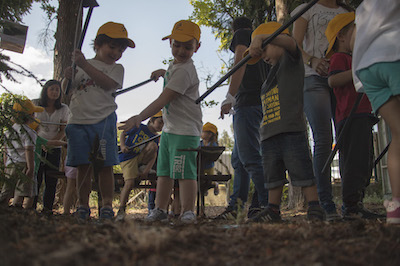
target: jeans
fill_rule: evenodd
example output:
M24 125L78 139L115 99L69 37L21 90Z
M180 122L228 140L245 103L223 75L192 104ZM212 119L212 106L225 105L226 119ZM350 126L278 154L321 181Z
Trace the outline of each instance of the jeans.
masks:
M259 130L262 117L262 108L260 104L256 106L244 106L235 108L235 114L233 118L234 138L235 142L232 154L231 162L234 169L234 176L233 193L230 198L229 207L233 208L237 205L237 200L240 199L243 205L247 201L250 179L253 181L258 197L258 201L261 206L267 206L268 202L268 192L265 187L265 178L264 180L260 143L260 135Z
M331 90L327 82L327 78L313 75L305 78L304 83L304 111L312 130L314 142L313 157L313 162L314 174L316 178L319 198L321 205L327 213L335 211L335 205L332 199L331 168L327 168L324 173L321 173L325 163L329 156L332 146L332 126L331 122L332 116L332 99Z

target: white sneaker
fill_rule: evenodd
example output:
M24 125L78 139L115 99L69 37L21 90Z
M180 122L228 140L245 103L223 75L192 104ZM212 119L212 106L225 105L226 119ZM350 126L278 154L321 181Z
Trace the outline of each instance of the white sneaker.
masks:
M117 221L123 221L125 219L126 213L124 209L119 209L115 219Z
M196 222L196 216L194 212L192 211L185 211L181 216L180 221L183 223L187 224L191 224Z
M158 208L154 208L156 209L151 210L148 216L145 218L145 222L154 222L159 221L164 222L168 221L168 214L164 211Z

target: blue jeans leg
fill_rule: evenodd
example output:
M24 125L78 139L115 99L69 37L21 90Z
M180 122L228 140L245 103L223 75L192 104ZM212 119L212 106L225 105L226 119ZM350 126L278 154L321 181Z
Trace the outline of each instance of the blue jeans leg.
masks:
M233 118L233 122L235 143L232 158L232 165L235 170L235 179L240 179L240 185L246 182L246 186L243 188L235 188L235 180L234 183L234 191L241 191L241 195L244 196L244 192L240 189L246 189L246 196L249 188L249 178L253 181L257 192L260 205L266 206L268 202L268 193L265 187L265 181L263 171L260 143L260 137L259 130L262 117L262 110L261 106L243 106L235 109L235 114Z
M331 168L329 167L323 174L321 172L325 163L329 156L332 145L332 126L331 121L332 117L331 104L331 94L326 78L315 76L310 76L305 78L304 87L304 110L312 130L314 142L313 159L313 163L314 173L316 178L319 198L322 206L327 212L331 212L335 210L335 205L332 199Z

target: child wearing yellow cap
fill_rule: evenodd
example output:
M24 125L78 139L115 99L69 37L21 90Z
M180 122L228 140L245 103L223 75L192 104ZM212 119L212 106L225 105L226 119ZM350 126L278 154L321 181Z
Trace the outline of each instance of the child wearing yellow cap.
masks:
M5 175L10 181L6 181L2 188L0 196L0 203L8 205L10 198L13 197L12 206L18 207L31 208L33 201L33 197L37 195L37 190L34 173L34 151L37 135L29 126L34 121L34 112L43 112L44 108L34 105L30 100L26 99L27 100L19 100L14 104L13 109L16 113L15 122L11 129L5 132L6 138L11 141L5 143L5 151L6 159L5 164L6 168ZM22 172L27 177L23 178L18 174ZM11 181L16 181L15 183Z
M353 83L352 72L352 50L350 44L351 37L354 29L354 24L355 16L354 11L337 15L330 21L326 29L325 34L329 42L326 58L330 59L330 63L328 79L329 86L333 89L336 99L335 122L336 136L341 135L341 141L338 145L339 149L339 164L342 183L342 218L347 219L361 218L368 219L374 219L382 217L364 208L362 202L366 187L372 174L373 141L372 126L378 121L371 113L371 105L367 97L364 96L344 132L342 132L344 124L347 120L356 100L357 96Z
M98 152L104 160L103 165L99 171L99 184L103 202L99 215L101 219L112 219L114 215L112 204L114 188L113 165L118 164L116 125L116 115L115 111L117 107L113 93L123 85L124 69L121 64L116 64L127 47L135 48L135 44L128 36L127 31L123 24L112 22L107 22L99 28L94 42L95 58L87 60L80 50L74 50L73 55L73 60L77 67L77 72L73 75L71 67L66 70L65 77L71 81L72 93L70 107L71 115L65 130L68 142L67 165L78 168L77 182L79 206L75 214L79 221L84 221L90 218L89 195L91 191L91 180L93 170L90 166L89 156L97 136L101 145Z
M252 41L248 50L252 57L249 63L253 64L261 59L272 65L270 72L261 89L261 99L263 110L263 117L260 131L262 143L261 144L264 170L266 181L266 186L269 191L268 206L258 214L248 220L258 222L281 222L280 208L283 186L288 182L286 178L286 171L288 171L292 185L301 187L308 203L307 218L311 220L323 220L324 212L319 204L315 179L312 164L309 153L307 133L303 110L303 95L304 67L301 52L295 40L285 31L274 39L263 49L261 43L282 26L278 22L268 22L259 26L252 34Z
M218 145L218 131L217 127L213 124L209 122L208 122L203 125L201 136L200 146L211 147L219 146ZM215 165L214 161L208 162L210 161L206 161L205 163L205 167L204 171L206 175L215 175L215 171L214 167ZM219 187L218 182L213 182L214 188L214 195L218 195L219 193Z
M197 175L196 152L182 151L182 149L198 149L202 127L202 113L199 105L194 102L199 96L199 81L195 67L191 56L200 48L200 29L198 25L188 20L182 20L175 23L171 34L162 39L168 39L174 59L170 64L167 70L161 69L154 71L150 77L156 80L160 77L164 77L164 88L160 96L139 114L128 119L120 129L127 131L134 127L138 127L142 121L153 115L163 107L164 127L160 142L157 166L157 184L156 207L145 220L149 222L168 220L167 209L174 181L179 179L180 197L182 206L180 220L184 223L192 223L196 221L196 217L194 213L197 185Z
M121 153L119 154L119 158L124 180L124 186L120 195L120 203L119 210L116 217L116 220L123 220L125 216L126 203L127 203L129 195L137 179L146 178L156 161L157 156L159 139L158 138L144 145L139 146L132 149L130 148L137 144L155 136L159 132L161 131L164 124L161 111L160 111L150 118L147 124L148 125L142 124L137 128L133 128L127 132L121 132L120 137L120 141Z

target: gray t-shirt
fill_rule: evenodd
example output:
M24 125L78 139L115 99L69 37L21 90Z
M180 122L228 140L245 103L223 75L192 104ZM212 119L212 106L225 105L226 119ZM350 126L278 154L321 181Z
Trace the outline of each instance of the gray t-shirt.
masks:
M304 73L304 67L300 50L298 48L295 54L291 54L286 51L277 64L273 66L268 76L261 89L261 99L263 110L263 117L260 131L262 141L279 134L289 132L294 132L305 131L306 127L303 109L303 95Z
M120 64L112 64L110 65L98 60L93 59L89 59L88 62L93 66L114 80L119 86L113 90L106 90L95 84L94 80L85 73L81 68L77 67L78 72L76 73L74 81L72 83L72 88L74 88L73 94L71 98L70 109L71 115L68 122L70 124L94 124L98 123L107 117L117 109L117 105L115 102L115 98L111 95L117 89L122 88L124 73L124 67Z
M200 136L202 129L202 114L200 105L195 103L195 101L199 96L199 81L195 67L192 59L191 59L184 63L172 63L170 64L164 77L164 87L172 90L180 94L178 97L173 100L163 108L163 117L164 123L163 132L180 135L195 136Z

